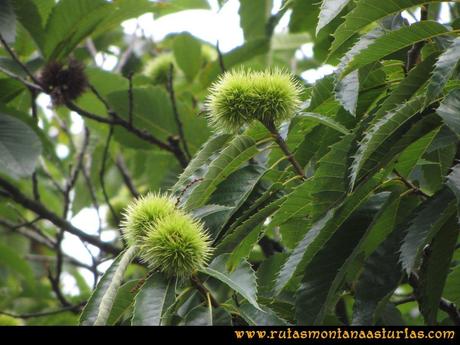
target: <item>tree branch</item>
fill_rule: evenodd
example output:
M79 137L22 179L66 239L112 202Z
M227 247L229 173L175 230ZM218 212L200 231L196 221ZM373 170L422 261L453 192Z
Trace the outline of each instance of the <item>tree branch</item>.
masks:
M116 158L115 163L122 177L125 184L134 198L136 198L140 195L136 188L134 184L127 168L123 157L121 153Z
M86 301L80 303L76 305L70 305L56 310L32 313L19 314L11 313L3 311L0 311L0 314L9 316L15 318L19 318L24 319L40 317L45 316L53 315L65 312L73 312L74 314L78 314L80 313L83 306L86 305Z
M175 95L174 86L173 76L174 72L174 65L170 64L167 83L167 88L170 98L172 106L173 113L178 130L179 134L179 137L186 155L189 160L191 157L186 140L182 122L181 122L178 110L177 103Z
M219 42L220 41L217 41L216 46L216 48L218 56L218 60L221 71L221 73L225 73L226 71L225 65L224 62L223 55L220 49Z
M273 123L269 123L269 124L264 123L264 126L268 129L275 141L291 164L294 169L294 171L303 179L301 180L305 180L305 174L303 170L303 169L290 151L286 143L279 133L276 127Z
M104 251L111 254L116 255L120 253L121 250L108 243L102 241L97 237L90 235L74 226L69 222L63 219L56 214L47 209L42 203L31 199L26 196L17 188L6 180L0 177L0 186L6 191L5 195L28 210L32 211L44 219L48 220L59 228L63 228L66 231L78 237L84 241L95 246Z
M418 62L420 54L422 49L425 44L425 41L422 41L415 43L412 47L408 52L407 56L407 60L405 68L406 73L408 73ZM422 5L421 8L421 14L420 21L424 21L428 19L428 5Z
M0 35L0 41L9 54L12 58L21 68L30 79L37 85L41 87L41 83L40 82L27 67L25 64L23 64L17 56L9 46L1 34Z
M117 224L119 223L118 215L111 204L105 185L105 174L106 162L108 157L108 153L112 136L113 134L113 126L110 126L109 131L103 153L102 161L101 166L99 173L99 177L101 186L105 201L108 206L111 213L114 219Z

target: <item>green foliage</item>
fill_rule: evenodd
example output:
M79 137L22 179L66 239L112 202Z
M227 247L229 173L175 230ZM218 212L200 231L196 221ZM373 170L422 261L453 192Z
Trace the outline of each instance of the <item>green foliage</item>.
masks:
M458 324L460 271L459 267L460 164L459 4L434 0L286 0L278 10L272 0L240 0L238 13L244 41L229 51L189 32L172 32L160 40L144 33L145 27L129 35L123 21L147 14L158 24L172 14L193 9L215 11L207 0L150 1L146 0L0 0L0 303L0 324L29 325L290 325L433 325ZM327 63L335 71L314 81L306 77Z

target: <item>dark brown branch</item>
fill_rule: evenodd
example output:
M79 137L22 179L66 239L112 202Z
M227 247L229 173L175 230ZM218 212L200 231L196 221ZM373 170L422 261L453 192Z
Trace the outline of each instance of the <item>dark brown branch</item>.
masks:
M8 76L20 82L26 86L30 89L33 89L37 91L43 91L42 87L40 85L33 83L32 83L25 79L19 76L0 66L0 71L2 72Z
M37 92L34 88L29 88L29 89L31 96L31 103L32 117L37 124L38 122L38 111L36 101L37 96ZM31 176L32 182L32 186L34 198L36 201L40 200L40 195L38 185L37 175L37 171L34 171Z
M11 313L3 311L0 311L0 314L10 316L10 317L24 319L40 317L46 316L53 315L65 312L73 312L74 314L78 314L80 313L83 306L86 305L86 302L82 302L76 305L70 305L56 310L32 313L19 314Z
M211 303L211 305L215 308L221 307L220 306L219 302L215 299L211 293L204 285L199 279L197 276L191 276L190 280L192 284L203 297L206 301L208 297L209 296Z
M88 173L85 166L82 169L82 174L84 178L86 185L88 189L93 206L95 209L97 214L98 220L98 234L100 235L102 231L102 221L99 210L99 203L98 203L96 194L92 183Z
M429 195L424 192L410 181L403 176L395 169L392 171L397 175L399 180L405 184L406 186L407 187L414 192L414 193L419 195L426 199L430 197Z
M223 55L220 49L219 45L219 41L217 41L216 46L216 48L218 56L218 60L221 72L221 73L225 73L226 71L225 65L224 62Z
M305 174L303 170L303 169L290 151L286 143L279 133L276 127L273 123L263 123L266 128L268 129L275 141L291 164L294 169L294 170L302 179L303 181L305 178Z
M459 326L460 324L460 311L454 303L446 299L441 297L439 304L439 309L440 309L448 314L454 325ZM419 280L416 274L411 274L408 280L409 284L413 288L416 301L419 302Z
M113 112L112 112L108 103L102 96L98 91L93 85L89 83L89 87L90 89L93 93L104 106L109 114L109 115L113 115Z
M107 124L115 126L120 126L124 128L130 132L134 134L139 138L164 150L168 151L174 154L177 160L178 160L182 167L187 167L188 162L180 148L172 142L165 143L152 135L148 132L135 127L127 121L119 117L113 112L111 114L113 118L104 117L99 115L94 114L83 109L78 106L73 102L67 101L66 106L71 110L76 112L81 116L98 122Z
M33 212L42 218L48 220L59 228L62 228L86 242L93 245L106 252L115 255L119 254L120 250L112 245L102 241L97 237L90 235L74 226L68 221L63 219L56 214L49 210L41 203L31 199L26 196L17 188L6 180L0 177L0 186L7 192L2 192L1 194L8 197L25 208Z
M185 135L183 128L183 125L180 119L174 88L174 82L173 78L174 74L174 65L170 64L167 83L167 88L170 98L172 106L173 113L178 130L181 143L185 153L190 160L191 156L186 140Z
M110 126L109 131L103 153L101 168L99 172L99 177L101 186L105 201L108 206L111 213L116 223L118 224L119 222L118 214L117 214L112 205L106 189L105 182L105 174L106 164L108 157L108 155L111 139L113 135L113 126Z
M25 73L36 85L41 86L40 82L27 67L25 64L23 64L17 56L9 46L1 34L0 35L0 41L9 54L12 58L21 68Z
M136 198L140 195L135 186L130 175L125 163L123 156L120 153L116 158L116 159L115 163L122 177L125 184L134 198Z
M405 68L406 73L407 73L418 63L420 55L422 49L425 44L425 41L422 41L415 43L412 47L408 52L407 56L407 60ZM422 5L421 8L421 14L420 21L424 21L428 19L428 5Z
M131 72L128 76L129 87L128 90L128 120L131 125L133 124L133 106L134 108L133 99L133 89L132 78L133 76Z
M34 199L38 201L40 200L40 195L38 185L37 173L38 172L34 171L31 178L32 180L32 186Z
M112 111L110 111L107 103L97 92L94 87L90 86L91 89L104 104L109 111L110 118L94 114L81 108L71 101L67 100L65 102L66 107L70 110L74 111L81 116L98 122L112 125L121 126L141 139L152 144L157 146L162 149L173 153L183 168L187 166L188 162L181 149L175 144L174 140L168 143L163 142L144 130L139 129L133 126L133 124L125 120ZM7 50L15 61L17 62L32 79L35 83L32 83L0 67L0 70L11 77L16 79L32 89L49 94L51 92L42 87L40 83L19 59L4 40L2 37L2 42Z

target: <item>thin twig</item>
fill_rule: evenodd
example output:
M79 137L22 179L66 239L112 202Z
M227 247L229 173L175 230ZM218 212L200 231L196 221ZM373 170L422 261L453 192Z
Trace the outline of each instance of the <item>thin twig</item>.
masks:
M0 314L8 316L15 318L25 319L53 315L65 312L72 312L76 314L80 313L81 309L86 303L87 302L82 302L76 305L70 305L56 310L32 313L19 314L11 313L3 311L0 311Z
M397 175L399 180L404 183L407 187L415 193L418 194L424 198L429 198L430 196L424 192L410 181L403 176L395 169L392 171Z
M111 204L110 199L107 192L105 184L105 175L106 163L108 156L111 139L113 135L113 126L110 126L109 131L103 153L101 168L99 172L99 177L101 186L105 201L108 206L111 213L116 223L120 222L119 221L118 215Z
M174 65L170 63L167 84L167 88L170 98L172 106L173 113L178 130L180 139L185 153L190 160L191 156L186 140L182 122L181 122L177 105L177 101L175 96L173 75L174 77Z
M407 54L407 60L405 68L406 74L417 64L419 59L420 55L422 49L425 44L425 41L421 41L414 44ZM420 21L424 21L428 19L428 5L427 4L421 6L421 12Z
M215 299L211 293L204 285L197 276L193 275L190 279L191 283L204 298L206 300L210 299L211 303L211 305L215 308L219 308L220 306L219 302Z
M89 176L89 174L85 165L82 169L82 174L85 180L91 199L93 206L95 209L97 214L98 220L98 233L99 237L102 231L102 220L99 209L99 204L97 200L97 197L95 192L94 187Z
M124 128L130 132L134 134L139 138L156 146L162 149L170 152L174 154L177 160L178 160L182 167L187 167L188 162L181 149L170 140L166 143L158 139L148 132L135 127L127 121L121 118L114 113L111 114L115 116L112 118L105 117L98 115L94 114L83 109L78 106L72 102L68 101L65 104L70 110L74 111L83 117L102 123L108 124L114 126L120 126Z
M41 86L40 82L27 67L25 64L23 64L17 56L9 46L1 34L0 35L0 41L3 45L4 47L12 58L30 78L35 84Z
M0 66L0 71L7 75L8 76L20 82L29 88L29 89L33 89L37 91L43 91L43 89L40 85L33 83L32 83L25 79L19 76Z
M217 51L219 64L221 72L221 73L225 73L226 71L225 65L224 62L223 55L220 49L219 42L218 40L216 44L216 49Z
M290 151L286 143L282 137L281 136L276 127L273 123L264 124L264 126L268 129L275 141L278 145L282 151L293 167L295 172L303 179L301 180L305 180L305 174L302 167L301 166L294 156Z
M116 158L115 163L122 177L125 184L134 198L136 198L140 195L136 188L134 184L127 168L123 157L120 153Z
M133 98L133 88L132 79L133 75L131 72L128 76L129 87L128 90L128 120L131 126L133 123L133 111L134 107Z
M120 126L132 133L142 140L143 140L157 146L162 149L173 153L183 168L188 165L188 160L174 139L168 138L168 143L163 142L155 137L150 133L144 130L134 127L130 122L123 119L117 114L109 109L107 102L95 91L94 87L90 86L92 90L105 105L111 118L98 115L85 110L78 106L70 100L66 100L65 103L68 109L76 112L81 116L98 122L116 126ZM50 90L44 89L40 83L20 60L8 45L2 38L2 42L5 47L12 57L24 70L32 79L33 83L26 80L21 77L16 75L1 67L0 70L9 76L18 80L28 87L47 94L50 94Z

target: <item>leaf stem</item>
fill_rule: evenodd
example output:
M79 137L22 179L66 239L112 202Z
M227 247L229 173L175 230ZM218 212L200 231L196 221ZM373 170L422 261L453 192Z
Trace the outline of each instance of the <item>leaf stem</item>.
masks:
M190 279L190 280L192 284L203 297L207 300L209 299L212 306L212 307L216 308L220 307L220 306L219 302L215 299L211 293L204 285L196 275L192 275Z

